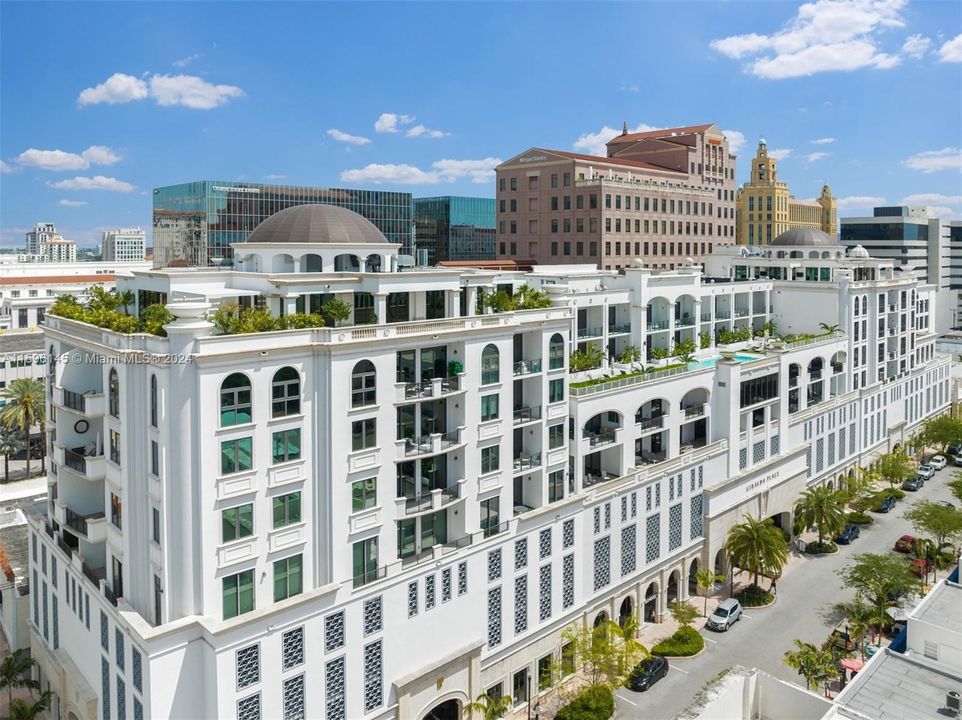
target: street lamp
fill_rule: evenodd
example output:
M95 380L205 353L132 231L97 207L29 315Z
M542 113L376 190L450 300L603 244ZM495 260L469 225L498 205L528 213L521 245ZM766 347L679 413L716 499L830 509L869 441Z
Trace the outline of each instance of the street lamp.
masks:
M526 676L526 688L527 710L527 716L528 720L531 720L531 675L529 669Z
M730 575L730 587L729 598L733 597L733 567L734 559L732 555L729 559Z

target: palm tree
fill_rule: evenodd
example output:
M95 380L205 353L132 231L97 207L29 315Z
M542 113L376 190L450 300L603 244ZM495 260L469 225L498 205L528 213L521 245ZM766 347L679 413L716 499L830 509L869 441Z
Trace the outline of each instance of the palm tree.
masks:
M813 684L817 687L820 682L837 676L838 672L834 659L830 651L822 651L812 644L796 639L794 643L797 649L793 651L785 651L784 656L784 663L795 670L806 679L806 690L811 690Z
M27 477L30 477L30 452L29 435L33 426L39 423L42 442L45 434L44 385L43 380L28 378L20 378L10 382L9 386L3 390L1 395L7 402L0 412L0 422L9 428L18 429L26 435L27 441L26 465Z
M125 315L129 315L129 306L135 304L135 294L129 289L117 293L117 304L123 306L123 311Z
M0 689L6 688L8 692L8 701L11 706L13 702L12 690L18 688L39 689L39 683L25 676L34 665L36 661L28 655L24 649L17 649L0 663Z
M468 704L464 709L465 716L469 717L474 713L479 713L482 720L497 720L505 715L512 708L512 698L509 696L502 696L498 698L493 698L486 694L480 694L474 702Z
M839 325L835 324L830 324L822 322L818 325L824 332L824 334L829 335L836 333L839 329Z
M607 625L609 635L620 640L620 655L619 660L621 672L625 672L636 655L640 654L646 658L650 657L650 652L637 638L640 627L639 615L635 612L620 622L608 620Z
M766 572L776 576L780 573L788 558L788 546L782 531L776 526L771 518L761 520L746 514L744 523L735 525L729 530L724 547L726 552L740 568L753 574L753 583L757 588L759 575Z
M822 485L807 489L796 504L795 509L796 516L808 527L815 526L818 531L818 544L822 545L823 537L826 533L831 535L841 530L845 527L846 518L843 504L840 494L827 485Z
M715 583L724 581L724 576L716 573L711 568L701 568L696 573L696 582L698 587L705 591L704 596L704 606L703 615L707 618L707 600L709 595L709 591L713 590Z
M49 709L51 697L51 693L49 690L43 692L37 701L32 704L25 700L18 698L11 701L10 706L10 713L7 717L11 720L35 720L42 717L44 712Z
M861 656L864 660L865 654L865 638L868 632L877 621L877 612L873 607L865 603L860 592L856 594L852 602L836 604L836 609L844 615L850 636L857 639Z
M9 482L9 456L18 452L23 448L23 439L19 431L0 424L0 454L4 454L4 483Z
M620 362L631 365L640 360L641 356L640 349L634 345L629 345L623 349L618 358Z

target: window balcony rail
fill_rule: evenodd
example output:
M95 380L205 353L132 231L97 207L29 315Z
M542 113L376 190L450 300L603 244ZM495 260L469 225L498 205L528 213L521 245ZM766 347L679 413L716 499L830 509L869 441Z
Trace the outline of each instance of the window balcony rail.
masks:
M595 448L611 444L616 441L616 429L611 429L593 433L588 433L583 436L589 440L589 448Z
M711 313L702 313L700 317L701 321L704 322L709 322L713 319Z
M509 527L509 522L506 521L499 524L493 524L485 526L483 524L481 530L484 538L488 538L507 531Z
M404 395L405 399L412 399L424 397L434 397L441 394L458 391L460 388L460 376L451 376L440 378L430 378L417 382L405 382Z
M44 525L44 529L47 535L52 539L55 537L55 532L53 527L49 521L46 521Z
M432 498L430 494L413 497L408 497L405 501L405 514L413 514L428 509L432 506Z
M748 309L736 309L734 315L735 313L735 317L739 318L746 317L750 314Z
M79 451L64 448L64 464L71 469L80 473L86 474L86 457L80 452Z
M656 321L654 322L649 322L647 325L647 329L649 332L653 331L668 330L668 325L667 321Z
M816 381L821 380L822 376L821 370L814 371L809 371L809 381Z
M520 424L536 420L540 420L542 416L542 406L523 406L513 411L513 424L517 425Z
M577 332L577 336L579 339L595 337L601 337L603 333L601 327L588 327L586 328L578 328Z
M843 372L844 370L844 364L832 364L832 368L833 374L838 374Z
M460 442L460 430L456 430L441 434L436 434L405 438L405 456L409 457L414 456L432 454L442 452Z
M92 568L85 562L82 562L82 572L95 586L99 586L99 581L106 578L106 567Z
M540 467L542 462L542 456L540 452L533 455L527 455L523 453L520 456L513 459L513 471L516 473L531 470Z
M114 591L109 586L105 584L103 587L103 593L106 598L112 605L116 607L118 603L118 597Z
M798 385L798 377L797 375L795 376L791 376L789 379L789 387L797 387Z
M374 569L366 571L354 576L353 581L353 586L355 590L368 584L384 578L387 576L387 571L388 567L385 565Z
M454 485L442 489L440 493L442 506L460 499L461 493L461 483L455 483Z
M631 323L624 323L622 324L608 324L608 334L631 333Z
M88 534L88 528L87 524L88 520L104 519L105 515L103 512L84 514L77 513L68 507L64 507L65 517L65 524L72 529L86 537Z
M415 553L414 552L401 556L402 567L406 567L417 564L434 556L434 545Z
M691 406L684 408L684 416L686 420L700 417L705 415L706 408L706 404L700 404L698 405Z
M608 481L617 479L618 475L605 471L598 472L594 472L586 473L584 477L583 486L586 488Z
M518 361L513 363L513 375L516 376L536 373L540 373L542 370L542 363L540 358Z
M689 327L694 325L694 320L690 315L686 315L681 318L676 318L675 325L676 328L685 327Z
M60 534L56 534L56 540L57 546L66 554L68 558L72 556L74 549L64 541Z
M636 421L641 431L644 431L660 428L664 427L664 415L656 415L658 416L646 417L642 417Z
M63 392L63 403L64 407L74 410L82 412L85 410L85 399L82 394L64 389Z
M715 316L715 320L727 320L732 318L730 312L724 311L716 311Z

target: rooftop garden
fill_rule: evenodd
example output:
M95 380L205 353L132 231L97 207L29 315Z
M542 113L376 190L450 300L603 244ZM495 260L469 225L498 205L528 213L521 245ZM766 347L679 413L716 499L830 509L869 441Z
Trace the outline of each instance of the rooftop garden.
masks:
M536 290L526 284L518 287L512 295L503 290L484 295L482 299L482 306L490 309L494 312L506 312L520 310L547 308L552 307L552 302L548 293L542 290Z
M687 363L678 363L662 366L651 366L643 370L617 375L598 378L569 383L569 388L581 388L638 377L649 375L655 376L658 373L687 367Z
M135 333L140 332L163 337L167 334L162 327L176 319L162 304L149 305L143 308L138 316L131 315L129 310L136 303L132 291L118 292L106 289L101 285L94 285L89 288L85 303L72 294L61 295L55 300L48 313L56 316L79 321L121 333Z

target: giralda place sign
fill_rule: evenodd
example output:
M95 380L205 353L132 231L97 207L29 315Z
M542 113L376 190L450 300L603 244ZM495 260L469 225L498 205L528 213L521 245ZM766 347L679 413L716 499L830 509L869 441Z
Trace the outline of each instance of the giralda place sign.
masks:
M234 192L241 193L258 194L261 192L259 188L230 186L212 186L212 190L216 192Z

